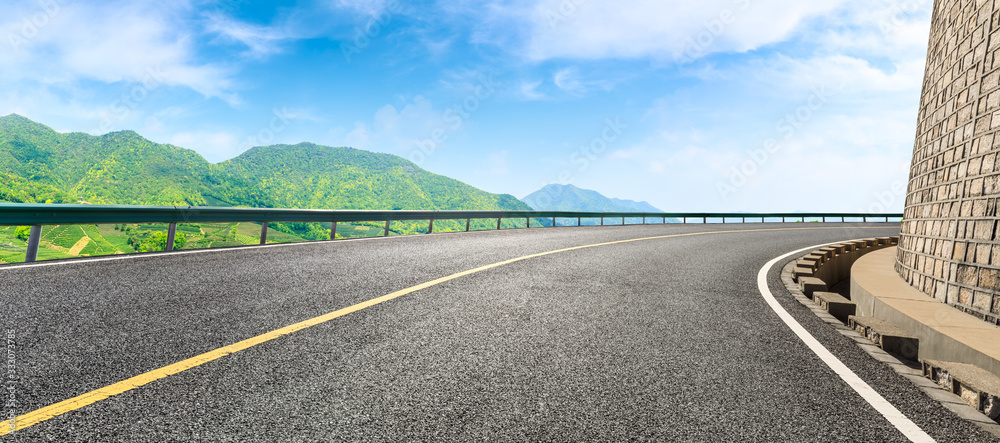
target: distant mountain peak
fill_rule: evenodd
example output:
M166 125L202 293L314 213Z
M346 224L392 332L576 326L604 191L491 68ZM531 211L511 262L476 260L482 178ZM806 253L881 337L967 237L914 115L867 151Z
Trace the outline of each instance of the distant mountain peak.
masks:
M13 113L8 115L0 117L0 128L3 128L8 131L16 128L22 131L27 129L33 132L42 132L53 133L57 132L45 125L36 122L19 114Z
M520 200L537 210L601 212L664 212L645 202L636 202L631 200L615 199L609 198L596 191L579 188L571 184L550 184Z

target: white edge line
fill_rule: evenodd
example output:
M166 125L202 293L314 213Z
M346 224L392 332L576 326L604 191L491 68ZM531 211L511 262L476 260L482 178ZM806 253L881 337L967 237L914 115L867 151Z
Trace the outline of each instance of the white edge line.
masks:
M934 442L935 440L909 419L893 405L871 387L826 348L785 310L778 302L769 289L767 279L769 271L779 262L791 256L810 250L816 249L832 243L826 243L793 251L773 259L763 266L759 272L757 280L759 289L766 302L790 329L830 368L865 400L911 441L916 442Z

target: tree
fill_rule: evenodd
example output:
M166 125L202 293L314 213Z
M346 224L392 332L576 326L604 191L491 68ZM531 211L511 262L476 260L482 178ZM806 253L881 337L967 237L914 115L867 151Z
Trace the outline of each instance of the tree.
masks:
M147 247L147 251L152 251L159 250L161 251L166 249L167 234L163 232L153 232L150 243L151 247Z
M30 232L31 228L27 226L20 226L15 229L15 237L22 241L28 241L30 236Z
M175 236L174 243L174 249L181 249L186 245L187 241L186 235L182 232L178 232Z

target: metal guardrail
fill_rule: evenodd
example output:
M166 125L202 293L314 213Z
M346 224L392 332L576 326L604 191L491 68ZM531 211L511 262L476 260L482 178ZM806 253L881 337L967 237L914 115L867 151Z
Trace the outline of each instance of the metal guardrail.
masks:
M779 218L784 222L790 219L803 221L837 219L842 223L848 219L883 219L887 223L890 219L903 218L902 214L847 213L708 213L604 212L536 211L427 211L317 210L250 208L148 206L54 204L28 204L0 203L0 225L31 226L25 262L36 261L43 225L50 225L140 223L168 223L166 250L172 251L177 223L248 222L262 223L260 244L266 244L268 222L315 222L332 223L330 239L335 239L338 222L364 222L385 221L383 236L388 236L391 221L429 220L428 232L433 233L433 220L466 220L466 232L470 229L471 220L497 219L497 229L501 229L502 219L525 219L530 229L532 219L551 219L554 228L558 219L576 219L578 227L584 219L600 219L603 226L606 219L621 219L623 225L630 219L643 218L642 224L647 224L647 219L660 220L664 224L669 219L677 219L686 224L690 218L706 224L710 219L723 221L738 219L745 223L748 219L765 221Z

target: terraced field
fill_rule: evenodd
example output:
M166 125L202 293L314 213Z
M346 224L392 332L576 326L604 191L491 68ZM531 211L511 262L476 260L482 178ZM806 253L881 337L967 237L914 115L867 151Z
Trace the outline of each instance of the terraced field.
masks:
M151 224L124 224L44 226L39 253L39 260L161 251L165 248L165 234L169 226L164 223ZM174 249L197 249L254 245L259 244L261 225L256 223L182 223L177 226L178 239ZM15 226L0 226L0 264L24 262L27 241L16 238ZM375 237L384 235L384 224L379 222L338 223L337 230L337 239ZM271 224L268 229L267 243L284 243L306 241L306 237L291 232L291 227L279 224ZM390 223L390 235L403 235L425 233L429 227L427 221L403 221ZM435 220L434 232L465 231L465 220ZM470 230L497 229L495 220L475 220L471 223ZM502 224L504 229L523 228L526 224L523 219L505 219ZM311 238L316 239L319 233L322 240L329 237L329 224L325 224L318 232L312 231ZM532 220L532 226L542 226L542 220Z
M83 225L47 226L43 227L38 259L43 260L91 256L99 256L163 250L164 235L169 227L165 224L123 224L119 225ZM252 223L221 223L217 224L179 224L177 228L178 242L176 249L191 249L250 245L259 243L261 225ZM25 240L16 238L16 226L0 226L0 264L24 262L27 245ZM302 237L272 229L268 235L268 243L279 243L304 241ZM79 251L73 251L75 245Z

